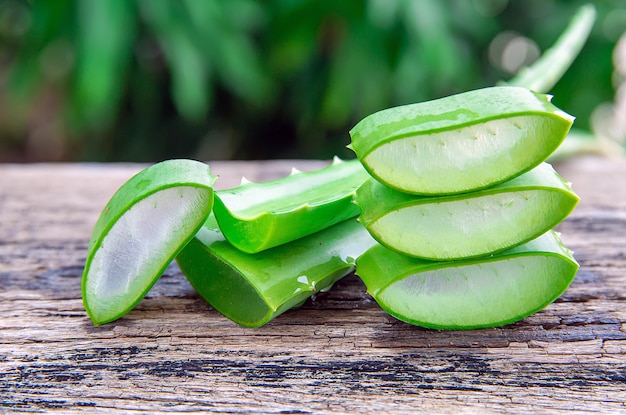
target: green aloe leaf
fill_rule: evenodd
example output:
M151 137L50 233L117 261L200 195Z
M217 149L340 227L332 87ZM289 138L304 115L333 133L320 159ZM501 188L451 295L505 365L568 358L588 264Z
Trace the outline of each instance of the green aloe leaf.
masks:
M75 2L77 26L72 30L78 31L74 36L77 42L77 62L73 90L73 107L77 111L76 118L78 122L101 128L115 119L116 111L121 105L125 87L123 80L132 62L133 46L136 34L136 25L133 8L127 1L114 0L105 2L81 1Z
M584 45L590 33L596 18L596 11L593 4L585 4L579 8L567 27L560 36L552 47L543 53L541 57L529 67L521 69L517 75L505 84L512 86L522 86L541 93L547 93L560 80L577 56Z
M288 176L277 180L261 183L254 183L244 180L240 187L216 192L214 211L219 225L227 240L237 248L248 253L255 253L306 236L359 214L359 210L353 203L355 191L369 176L356 159L345 163L337 159L330 166L311 172L295 172Z
M197 292L214 308L228 318L240 325L247 327L258 327L286 311L300 305L315 293L327 290L338 280L354 270L354 259L376 243L362 225L353 219L342 222L305 238L255 254L245 254L228 243L218 228L215 218L211 215L204 226L178 256L177 261L181 269Z
M546 307L562 294L570 284L576 274L578 266L570 251L564 247L556 233L550 231L538 238L525 244L489 257L456 261L434 262L408 257L379 245L370 249L357 260L357 273L366 285L369 293L384 310L400 320L420 326L439 329L472 329L501 326L520 320Z
M368 171L378 180L391 187L404 192L416 194L449 194L473 191L506 181L527 171L541 163L562 143L574 119L550 103L550 96L538 94L521 87L490 87L430 101L388 109L370 115L357 124L350 132L352 139L351 147Z
M195 234L210 214L213 203L213 184L215 180L206 164L190 160L169 160L151 166L131 178L115 193L102 212L93 230L82 280L82 292L85 309L96 326L118 319L132 309L146 294L177 254Z
M139 9L147 24L154 32L158 39L171 70L171 90L175 105L180 114L191 121L200 121L205 115L212 102L212 91L210 83L210 79L213 68L210 60L203 58L205 45L199 45L194 40L190 25L190 20L181 3L162 0L143 0L138 3ZM200 2L204 4L209 2Z
M457 195L435 196L419 196L407 194L388 188L372 178L357 191L356 201L362 211L360 219L373 236L382 244L406 255L435 260L448 260L480 256L504 250L531 240L557 225L572 212L579 200L568 183L559 176L549 164L543 163L534 169L516 178L484 190Z

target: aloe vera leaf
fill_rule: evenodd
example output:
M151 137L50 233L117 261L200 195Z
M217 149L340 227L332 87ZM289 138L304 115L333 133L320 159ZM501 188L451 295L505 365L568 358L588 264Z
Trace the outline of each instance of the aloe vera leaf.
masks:
M357 160L343 162L336 158L330 166L310 172L297 172L277 180L261 183L246 182L235 189L216 191L214 211L221 230L228 241L237 248L247 253L256 253L294 240L316 232L334 224L358 215L359 209L353 204L354 192L369 176Z
M531 240L557 225L571 213L579 201L579 197L572 191L570 184L561 178L548 163L543 163L534 169L511 180L480 191L457 195L435 196L419 196L406 194L389 188L370 178L357 192L356 202L362 210L360 219L374 238L387 247L410 256L434 260L449 260L481 256L504 250Z
M386 312L403 321L424 327L440 329L472 329L502 326L522 319L544 308L560 296L569 286L579 268L571 253L561 242L557 234L550 231L525 244L489 257L456 261L434 262L408 257L379 245L370 249L357 260L357 274L364 282L369 293Z
M329 289L338 280L354 271L354 259L376 243L363 226L354 219L344 221L312 235L256 254L249 254L242 252L227 242L220 230L212 214L195 237L181 252L177 258L179 266L197 292L216 310L239 325L247 327L258 327L286 311L299 306L315 293Z
M593 134L587 131L573 128L570 131L566 139L556 151L546 160L551 163L557 163L573 157L588 154L593 154L607 157L618 156L622 156L626 155L625 148L618 142L602 136Z
M551 48L544 52L540 58L529 67L521 69L515 77L508 81L506 85L524 87L540 93L547 93L553 87L564 74L578 55L585 43L590 33L596 18L596 10L592 4L587 4L580 7L566 28Z
M457 193L473 191L506 181L527 171L541 163L561 144L573 122L573 118L550 103L550 96L537 94L524 88L504 86L480 89L431 101L387 109L370 115L357 124L350 132L352 138L351 147L371 175L388 186L407 193L428 195Z
M169 160L151 166L135 175L119 188L104 208L93 229L82 279L82 293L85 309L95 326L116 320L132 309L146 294L177 254L195 234L210 214L213 203L213 184L216 176L211 175L208 165L193 160Z

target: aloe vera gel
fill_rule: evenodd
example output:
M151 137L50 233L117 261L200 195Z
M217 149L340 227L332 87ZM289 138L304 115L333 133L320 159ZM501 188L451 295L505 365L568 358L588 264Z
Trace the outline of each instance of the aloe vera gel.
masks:
M93 230L82 280L82 292L84 305L94 324L99 325L118 319L132 309L145 295L185 244L192 238L205 221L212 209L214 176L210 174L209 165L191 160L169 160L149 167L128 180L113 196L103 210Z
M563 246L555 232L549 232L523 245L482 259L470 259L455 261L429 261L408 257L379 245L366 252L357 262L359 275L367 286L368 291L387 312L401 320L425 327L441 329L470 329L499 326L517 321L547 306L564 292L575 276L578 266L570 251Z
M399 192L371 179L358 190L357 202L363 209L361 220L374 237L382 244L410 256L435 260L448 260L482 256L507 249L537 237L558 224L572 212L579 199L568 183L561 178L548 163L543 163L534 169L516 178L489 188L460 195L432 196L415 196Z

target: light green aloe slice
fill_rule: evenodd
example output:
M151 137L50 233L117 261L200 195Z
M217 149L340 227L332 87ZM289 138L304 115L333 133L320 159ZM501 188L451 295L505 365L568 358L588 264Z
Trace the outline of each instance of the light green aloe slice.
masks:
M116 320L132 309L146 294L177 254L195 234L210 214L213 203L213 184L216 177L210 174L208 165L193 160L169 160L151 166L131 178L117 191L106 205L94 227L82 279L82 293L85 309L95 326Z
M178 255L177 261L181 269L197 292L216 310L239 325L247 327L258 327L288 310L299 306L317 292L328 290L338 280L353 271L355 259L376 243L363 226L354 219L341 222L319 232L284 245L253 254L244 253L231 245L221 233L212 214L195 237Z
M578 265L569 250L564 247L556 233L550 231L538 238L525 244L489 257L457 261L434 262L408 257L379 245L370 249L357 260L357 273L366 285L368 292L386 312L403 321L424 327L440 329L473 329L502 326L522 319L544 308L560 296L571 283L578 269Z
M415 196L396 191L371 178L357 192L356 201L362 211L360 219L376 240L389 248L410 256L436 260L449 260L480 256L504 250L531 240L557 225L571 213L579 201L579 197L571 190L570 184L561 178L549 164L543 163L534 169L516 178L484 190L456 195L436 196Z
M549 96L534 93L525 88L504 86L476 90L431 101L383 110L366 117L351 130L351 147L371 175L388 186L407 193L429 195L468 192L488 187L520 175L541 163L561 144L572 124L574 118L552 105Z
M236 188L216 192L214 211L220 227L227 240L237 248L247 253L256 253L306 236L359 214L359 209L353 204L354 192L369 176L357 160L343 162L336 158L330 166L310 172L296 172L286 177L268 182L258 183L246 182Z

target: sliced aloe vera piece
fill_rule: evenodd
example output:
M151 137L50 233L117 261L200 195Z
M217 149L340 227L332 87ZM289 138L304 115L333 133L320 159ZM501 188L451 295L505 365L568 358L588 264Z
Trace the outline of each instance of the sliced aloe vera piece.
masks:
M131 178L110 199L94 226L82 280L82 295L85 308L95 326L116 320L132 309L146 294L177 254L195 234L210 214L213 203L213 184L216 178L210 174L208 165L193 160L169 160L151 166Z
M557 225L571 213L580 199L571 189L570 185L559 176L549 164L543 163L533 170L504 183L479 191L457 195L435 196L419 196L406 194L389 188L370 178L357 192L356 201L362 211L360 219L373 236L382 244L406 255L435 260L448 260L480 256L504 250L531 240Z
M357 160L343 162L336 158L330 166L310 172L296 172L286 177L273 181L261 183L246 182L237 188L216 192L214 211L220 227L227 240L237 248L248 253L256 253L297 239L358 215L359 209L353 204L354 192L369 176Z
M369 293L386 312L403 321L420 326L439 329L471 329L501 326L520 320L544 308L560 296L568 287L576 274L578 266L570 251L564 247L559 238L552 230L534 240L493 256L459 261L434 262L408 257L379 245L370 249L357 260L357 274L364 282Z
M258 327L286 311L300 305L315 293L329 289L338 280L353 271L355 259L376 243L363 226L354 219L347 220L314 234L256 254L246 254L229 244L220 231L212 214L194 239L184 248L177 258L179 266L197 292L216 310L238 324L247 327Z
M524 88L503 86L476 90L432 101L387 109L366 117L350 131L352 139L351 146L367 170L377 179L388 186L407 193L430 195L467 192L485 188L510 179L527 171L541 163L562 143L574 119L550 103L550 97L532 92Z

